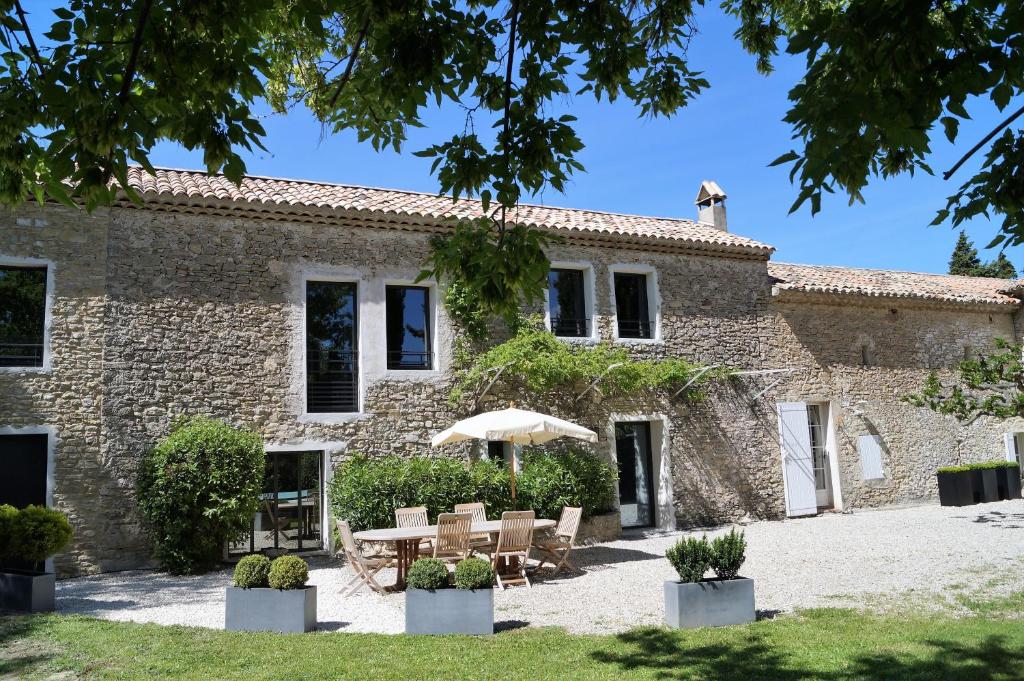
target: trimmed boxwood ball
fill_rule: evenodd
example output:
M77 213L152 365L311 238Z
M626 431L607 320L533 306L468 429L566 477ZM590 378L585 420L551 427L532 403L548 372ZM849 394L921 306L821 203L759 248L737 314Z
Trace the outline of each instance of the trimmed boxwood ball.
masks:
M494 572L489 562L479 558L469 558L461 561L456 565L454 577L455 586L459 589L471 590L491 588L494 578Z
M682 538L665 552L667 558L679 575L681 582L688 583L701 581L711 564L712 558L712 550L707 538L704 536L699 539L692 537Z
M71 540L73 531L69 521L63 513L43 506L31 505L18 511L11 522L12 530L9 551L13 557L35 564L41 563L64 548Z
M723 580L731 580L737 577L740 569L745 560L746 540L743 532L737 532L734 527L728 534L715 538L711 543L712 554L711 559L711 567L719 578Z
M433 558L423 558L415 561L410 567L407 574L407 584L409 588L429 590L443 589L449 587L449 575L447 566L443 561Z
M286 556L277 557L271 564L268 579L268 584L270 588L285 590L302 589L308 581L308 565L304 560L296 556Z
M240 559L235 568L233 578L233 586L241 588L265 588L269 586L269 575L271 568L271 562L269 558L263 555L254 554L246 556Z

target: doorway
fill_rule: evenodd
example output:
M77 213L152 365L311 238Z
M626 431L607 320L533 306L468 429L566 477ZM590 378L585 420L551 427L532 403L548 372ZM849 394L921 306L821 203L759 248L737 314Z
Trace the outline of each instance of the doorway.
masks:
M322 451L271 451L266 454L265 472L259 508L254 516L249 534L242 541L232 546L233 551L254 553L267 550L298 552L323 550L324 546L322 529L324 477L324 456Z
M8 504L20 509L29 505L48 506L48 496L47 492L49 461L49 436L45 434L20 434L0 435L0 462L3 466L3 473L0 477L0 504Z
M833 508L833 499L831 465L827 439L828 409L827 404L808 404L807 409L809 435L812 459L812 465L815 487L816 503L819 510L829 509Z
M619 477L619 503L622 527L652 527L655 523L655 513L654 472L650 423L645 421L619 422L615 424L615 443Z

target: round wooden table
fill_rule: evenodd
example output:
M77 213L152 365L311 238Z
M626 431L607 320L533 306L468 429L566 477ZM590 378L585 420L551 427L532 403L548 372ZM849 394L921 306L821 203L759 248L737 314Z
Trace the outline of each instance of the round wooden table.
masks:
M371 529L354 533L353 537L360 541L394 543L396 546L398 575L393 590L404 590L406 586L406 573L409 566L418 556L419 543L423 540L436 538L437 525L415 527ZM496 535L500 532L501 520L472 522L470 534L485 534ZM556 521L548 519L535 519L534 524L534 532L555 527Z

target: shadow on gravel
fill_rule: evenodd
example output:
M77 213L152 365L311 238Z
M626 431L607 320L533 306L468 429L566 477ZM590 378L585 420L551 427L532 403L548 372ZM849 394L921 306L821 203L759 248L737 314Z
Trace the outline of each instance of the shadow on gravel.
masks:
M726 644L688 645L686 636L669 630L648 628L617 635L616 639L627 647L625 651L597 651L591 655L596 661L617 667L621 672L652 671L660 679L681 680L698 678L761 681L789 681L809 679L828 681L898 680L903 681L998 681L1024 678L1024 651L1007 645L1003 636L992 636L977 644L963 644L950 641L923 641L924 652L913 657L884 653L859 655L846 663L841 671L826 671L787 659L776 650L782 648L762 634L753 633Z
M1002 529L1019 529L1024 528L1024 513L1006 513L998 511L990 511L977 515L972 522L983 524L989 524Z

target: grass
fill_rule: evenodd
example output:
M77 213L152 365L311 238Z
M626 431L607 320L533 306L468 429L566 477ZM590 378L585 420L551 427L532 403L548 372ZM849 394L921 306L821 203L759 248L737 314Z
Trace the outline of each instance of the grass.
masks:
M119 623L58 615L0 618L0 678L181 679L509 679L705 679L856 680L867 679L999 681L1024 678L1024 620L1004 619L874 615L845 609L818 609L744 626L681 632L657 628L638 629L616 636L575 636L556 629L521 629L487 637L420 637L327 633L300 635L246 634L191 628ZM1002 608L993 606L991 611L1000 613L1021 603L1019 597Z

